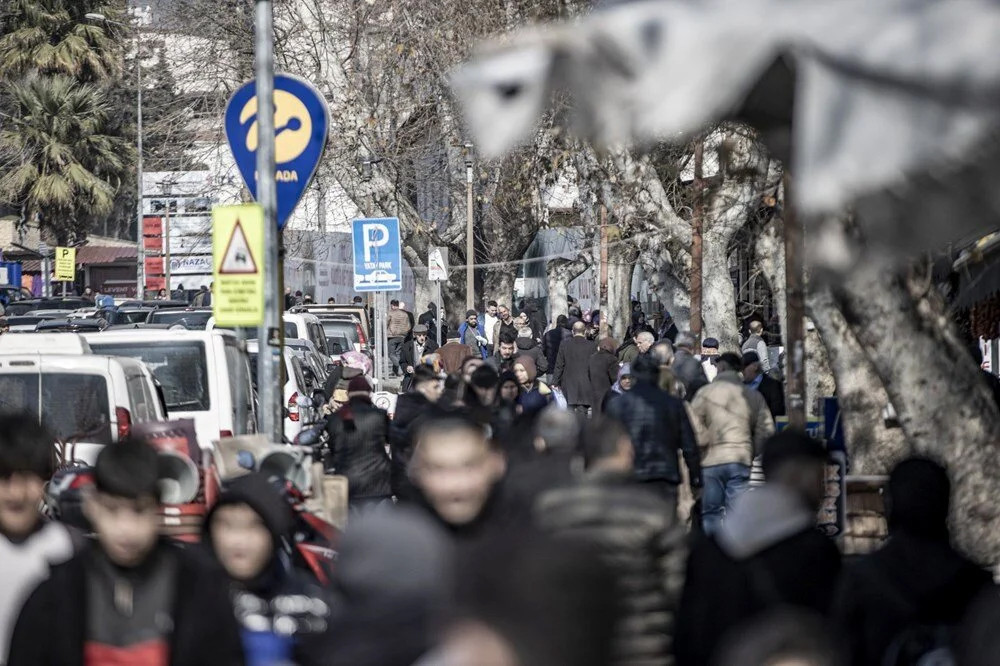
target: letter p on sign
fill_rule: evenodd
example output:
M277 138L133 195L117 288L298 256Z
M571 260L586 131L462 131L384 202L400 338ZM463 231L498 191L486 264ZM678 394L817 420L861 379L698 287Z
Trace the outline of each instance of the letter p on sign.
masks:
M384 224L376 223L367 223L363 225L363 237L364 257L366 262L372 261L372 249L381 247L387 245L389 240L389 230Z

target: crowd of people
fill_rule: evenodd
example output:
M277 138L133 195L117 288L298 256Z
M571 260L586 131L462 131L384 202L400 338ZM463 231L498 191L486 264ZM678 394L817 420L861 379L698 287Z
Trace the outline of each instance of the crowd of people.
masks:
M950 486L947 469L926 457L903 460L891 472L887 488L889 540L874 554L845 562L835 542L816 529L817 512L824 496L828 455L824 445L800 432L776 428L781 386L752 336L738 353L669 327L650 332L641 321L626 345L592 336L593 324L572 311L547 330L524 311L516 318L503 303L481 317L472 311L454 337L435 350L424 324L414 324L398 304L399 370L408 380L391 416L371 402L371 387L362 374L347 379L346 398L328 420L327 469L349 480L350 521L339 539L332 582L325 587L288 563L292 511L270 479L253 472L228 482L205 519L201 543L182 547L160 536L156 453L144 441L129 441L102 449L82 505L93 539L39 513L52 464L51 437L30 415L0 417L0 568L8 582L0 592L0 664L19 665L316 664L363 666L814 665L992 664L1000 646L991 626L1000 609L1000 597L988 572L953 548L948 529ZM759 464L765 483L751 489L751 466Z

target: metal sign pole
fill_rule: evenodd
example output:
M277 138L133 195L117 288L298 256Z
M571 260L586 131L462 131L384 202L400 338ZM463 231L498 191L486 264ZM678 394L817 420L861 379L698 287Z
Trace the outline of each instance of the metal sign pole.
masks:
M374 375L379 384L378 389L382 389L381 385L384 379L384 346L382 338L384 330L382 324L382 320L383 314L381 304L381 292L375 292L373 295L373 308L375 332L375 360Z
M444 344L442 327L443 321L443 312L444 308L443 297L443 290L441 285L441 281L436 281L437 289L438 316L437 321L437 329L436 331L437 343L440 348Z
M280 381L283 337L279 289L282 282L279 273L279 232L277 224L277 199L275 175L275 136L273 99L274 95L273 20L271 0L257 0L255 41L256 57L255 68L258 109L257 117L259 142L256 154L257 198L264 211L264 280L265 288L263 325L258 332L260 351L258 355L259 394L261 410L261 431L277 443L283 442L283 393Z

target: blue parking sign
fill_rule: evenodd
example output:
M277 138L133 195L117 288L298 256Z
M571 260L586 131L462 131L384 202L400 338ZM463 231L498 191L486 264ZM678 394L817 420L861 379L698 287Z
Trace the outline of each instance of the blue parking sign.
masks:
M359 292L382 291L398 291L402 289L402 267L399 222L398 218L376 218L353 220L354 289Z

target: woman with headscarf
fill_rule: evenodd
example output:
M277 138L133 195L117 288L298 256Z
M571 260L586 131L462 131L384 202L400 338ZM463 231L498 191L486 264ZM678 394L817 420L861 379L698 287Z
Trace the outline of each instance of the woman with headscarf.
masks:
M549 404L553 400L552 392L548 385L537 378L537 370L534 361L528 356L521 356L516 359L513 370L520 388L520 395L518 401L522 413L540 410Z
M616 354L617 344L613 338L605 337L598 344L597 349L588 360L588 372L591 389L591 403L595 414L600 413L603 399L616 381L618 376L619 364Z
M622 363L618 371L617 380L610 390L605 394L601 404L601 408L602 412L607 410L609 403L619 395L627 391L631 390L634 385L634 380L631 368L631 363Z

